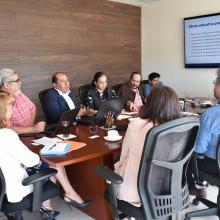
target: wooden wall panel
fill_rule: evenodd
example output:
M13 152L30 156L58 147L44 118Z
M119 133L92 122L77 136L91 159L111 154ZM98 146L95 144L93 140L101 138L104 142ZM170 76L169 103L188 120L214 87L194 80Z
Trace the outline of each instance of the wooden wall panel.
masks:
M17 70L20 74L22 81L23 91L38 105L38 117L42 116L38 98L38 92L51 86L51 75L57 71L63 71L68 73L71 81L72 88L77 92L78 87L91 81L96 71L104 71L108 76L108 81L110 85L126 81L132 71L140 70L141 66L141 38L140 21L141 9L138 7L102 0L19 0L0 0L0 68L12 68Z

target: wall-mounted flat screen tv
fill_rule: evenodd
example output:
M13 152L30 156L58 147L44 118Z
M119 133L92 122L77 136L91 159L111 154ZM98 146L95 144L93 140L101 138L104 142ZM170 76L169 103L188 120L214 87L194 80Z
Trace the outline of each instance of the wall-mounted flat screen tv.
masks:
M213 14L199 16L184 18L184 33L185 55L185 68L215 68L220 67L220 13Z

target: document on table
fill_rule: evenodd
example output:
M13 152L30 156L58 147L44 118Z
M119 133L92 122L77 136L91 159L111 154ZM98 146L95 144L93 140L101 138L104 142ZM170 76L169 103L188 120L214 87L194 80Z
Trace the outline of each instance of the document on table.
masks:
M137 113L139 112L134 112L126 111L124 108L121 113L123 115L132 115L130 116L135 115L139 114Z
M60 139L56 137L54 138L42 137L42 138L34 140L32 141L35 143L39 144L40 145L44 145L45 147L45 145L53 143L54 144L55 143L57 143L63 140L60 140Z
M131 118L133 116L129 115L125 115L121 114L117 117L117 120L121 120Z
M192 115L197 116L200 115L195 113L189 112L180 112L184 115L188 116Z

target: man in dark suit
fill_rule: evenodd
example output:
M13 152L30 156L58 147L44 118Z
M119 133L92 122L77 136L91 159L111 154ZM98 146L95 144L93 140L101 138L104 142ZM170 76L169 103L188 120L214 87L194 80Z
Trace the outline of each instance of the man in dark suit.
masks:
M44 99L44 104L45 110L48 116L48 123L58 123L61 116L63 112L74 109L79 108L80 108L78 115L78 117L85 116L87 111L85 107L80 107L80 105L77 100L75 94L71 91L70 90L70 85L69 80L66 74L62 72L57 72L53 74L52 79L53 89L49 90Z

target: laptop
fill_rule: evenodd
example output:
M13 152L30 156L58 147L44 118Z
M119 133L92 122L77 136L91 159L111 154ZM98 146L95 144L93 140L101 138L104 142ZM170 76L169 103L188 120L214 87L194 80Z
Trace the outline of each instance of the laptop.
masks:
M59 124L46 124L44 131L44 133L55 133L62 132L63 128L62 125L62 121L70 121L70 125L72 125L76 120L77 115L79 111L79 108L71 110L70 110L63 112L58 123Z
M100 107L96 115L97 116L90 116L82 117L81 119L77 120L78 122L88 124L96 124L100 125L104 123L104 119L106 114L110 111L114 113L114 118L117 118L118 116L121 112L125 105L125 99L121 98L117 99L114 99L103 102L102 102Z

